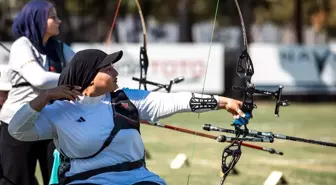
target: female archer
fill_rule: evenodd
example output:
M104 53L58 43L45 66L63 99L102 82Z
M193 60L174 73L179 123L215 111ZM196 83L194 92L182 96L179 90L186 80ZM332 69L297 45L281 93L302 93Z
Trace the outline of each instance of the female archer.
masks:
M144 157L144 145L140 131L140 120L155 121L181 112L204 112L212 110L224 109L233 114L234 118L246 117L240 109L242 102L229 98L216 95L205 95L189 92L165 93L118 87L118 73L112 64L122 59L123 52L119 51L111 54L107 54L101 50L89 49L77 52L71 61L62 72L58 83L58 87L42 91L38 96L28 103L26 103L19 109L11 120L8 129L10 134L17 139L23 141L32 141L54 139L57 149L62 155L64 159L60 169L60 184L83 184L156 185L166 185L165 181L160 177L146 168Z

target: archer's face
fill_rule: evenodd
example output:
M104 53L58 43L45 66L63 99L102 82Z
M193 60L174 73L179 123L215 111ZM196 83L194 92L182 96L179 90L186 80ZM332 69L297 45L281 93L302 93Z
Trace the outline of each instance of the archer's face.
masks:
M118 89L117 79L118 73L112 64L111 65L101 68L95 77L93 81L94 86L100 89L106 89L108 93L109 92L112 92Z

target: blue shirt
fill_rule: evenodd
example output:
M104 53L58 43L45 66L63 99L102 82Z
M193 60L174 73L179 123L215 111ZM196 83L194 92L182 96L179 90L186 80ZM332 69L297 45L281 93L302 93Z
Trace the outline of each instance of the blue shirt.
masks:
M29 141L49 139L53 139L58 150L61 148L66 155L71 158L77 158L86 157L91 155L98 151L110 133L114 126L113 114L110 94L107 93L101 96L95 97L82 96L80 101L56 101L52 104L47 106L40 112L35 111L26 103L15 115L11 121L8 129L10 134L18 140ZM142 159L144 155L144 144L138 131L134 129L119 130L112 143L96 156L88 159L75 159L71 160L71 167L65 176L71 176L83 172L124 162L136 161ZM172 115L179 112L191 112L189 103L191 96L190 92L169 93L155 92L133 89L123 89L129 99L135 106L138 109L140 120L155 121ZM97 175L83 181L74 181L73 184L80 183L85 183L129 185L143 181L148 181L155 182L161 185L167 184L163 179L156 174L143 167L131 171L115 172L108 172ZM75 121L81 117L84 118L84 122Z

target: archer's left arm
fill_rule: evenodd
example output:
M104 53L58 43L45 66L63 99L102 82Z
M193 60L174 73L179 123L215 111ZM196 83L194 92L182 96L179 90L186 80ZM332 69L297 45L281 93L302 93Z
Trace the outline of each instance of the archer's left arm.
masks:
M129 89L125 88L124 91L128 97L137 108L139 111L141 121L142 120L157 121L157 120L171 116L177 113L188 112L206 112L214 110L224 109L233 114L235 118L239 115L244 116L242 111L240 111L241 102L233 99L216 95L209 95L187 92L166 93L162 92L154 92L142 90L133 89ZM202 102L202 106L198 106L200 102Z

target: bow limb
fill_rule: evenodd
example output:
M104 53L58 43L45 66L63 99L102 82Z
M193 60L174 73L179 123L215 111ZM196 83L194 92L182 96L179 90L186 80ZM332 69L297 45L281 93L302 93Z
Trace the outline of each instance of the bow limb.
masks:
M243 36L244 46L244 50L247 50L248 43L247 38L246 30L244 22L242 13L239 5L238 0L235 0L235 4L238 12L241 23L242 32Z
M138 0L135 0L138 10L141 22L143 33L143 45L144 46L140 47L140 74L139 85L139 89L141 89L141 85L143 85L145 90L147 90L147 73L149 64L147 52L147 38L146 34L147 34L146 26L144 18L140 4Z
M141 21L143 32L143 45L146 49L147 42L146 37L147 29L146 31L146 26L142 11L140 4L138 0L135 0L138 10L138 11Z

